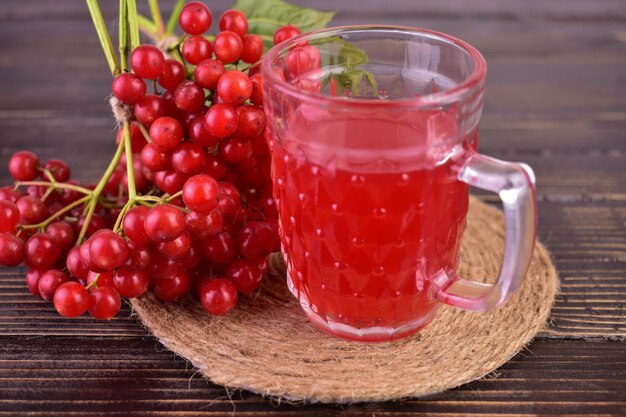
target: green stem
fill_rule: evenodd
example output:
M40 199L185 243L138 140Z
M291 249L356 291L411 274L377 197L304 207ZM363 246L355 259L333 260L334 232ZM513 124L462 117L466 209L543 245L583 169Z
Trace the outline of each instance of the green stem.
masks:
M140 14L139 13L137 17L138 21L139 29L144 32L149 36L154 39L158 39L160 35L159 35L157 27L153 22L146 17Z
M20 229L45 228L46 226L65 213L72 210L72 209L85 203L91 199L91 196L87 195L76 201L64 207L53 214L41 223L33 225L26 225L20 226Z
M86 0L94 25L111 71L114 76L120 73L119 65L112 43L104 22L100 8L98 4L97 0Z
M185 1L186 0L178 0L167 23L166 32L169 35L173 35L176 25L178 22L178 18L181 11L184 5Z
M100 277L100 273L98 273L94 278L85 288L87 290L95 286L97 289L97 283Z
M158 2L158 0L148 0L149 6L153 21L156 26L158 33L162 34L165 29L160 9Z
M138 22L137 11L136 0L126 0L127 2L128 19L129 29L131 44L131 49L133 50L140 45L139 27Z
M90 194L93 192L86 188L70 184L54 182L38 181L18 181L15 186L40 186L51 187L55 189L66 189L73 190L79 192L83 194Z
M134 174L133 157L131 143L131 137L130 133L129 122L125 120L123 128L123 134L125 145L126 158L127 170L127 175L128 189L129 201L133 201L137 196L136 186L135 181Z
M78 246L83 240L86 234L88 226L90 222L98 202L98 200L108 181L118 164L125 148L125 141L120 141L116 151L104 174L93 191L92 197L85 215L85 221L80 231L77 241Z
M139 122L136 122L136 124L139 128L143 135L147 143L151 143L151 139L149 135L149 133L145 126L143 126L143 124Z
M135 201L133 200L129 200L124 206L121 210L120 213L117 218L115 224L113 228L113 231L117 233L120 229L124 218L129 209L135 205Z
M166 202L170 202L182 195L182 190L181 190L170 196L165 199Z
M120 0L119 13L119 51L121 63L122 71L127 71L129 67L128 66L128 15L127 0Z

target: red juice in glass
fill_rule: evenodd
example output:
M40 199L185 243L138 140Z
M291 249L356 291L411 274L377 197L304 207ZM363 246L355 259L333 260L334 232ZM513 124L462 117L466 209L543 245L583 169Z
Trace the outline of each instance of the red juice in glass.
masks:
M442 269L455 269L459 259L459 247L468 205L468 185L456 179L455 166L462 155L463 145L457 145L457 155L450 149L439 149L433 155L423 152L430 142L448 143L456 134L455 122L439 111L421 115L418 121L411 112L390 118L379 114L326 114L316 109L304 108L294 116L282 141L270 137L275 195L281 221L281 237L285 252L290 254L288 264L290 290L314 313L323 313L326 321L340 329L342 325L354 328L397 328L409 323L411 329L426 324L437 305L430 290L430 277ZM385 151L385 139L391 132L411 140L401 150ZM332 146L340 131L344 139L341 150ZM424 128L431 123L430 137ZM351 149L350 143L358 144L357 150ZM420 323L413 322L419 316Z
M431 32L401 28L372 28L348 27L303 36L313 57L302 64L302 50L290 58L291 49L302 48L304 44L296 40L271 50L263 64L267 138L271 154L274 195L279 214L279 229L288 272L287 283L314 325L333 335L360 341L394 340L415 332L430 322L441 302L472 310L486 310L507 301L527 269L534 239L534 206L531 171L526 166L494 160L476 153L477 126L481 111L484 75L480 54L461 41ZM468 281L455 274L460 260L460 241L465 228L470 184L502 194L508 226L514 231L508 241L499 284L492 286ZM347 41L367 53L368 62L355 69L342 62ZM351 93L337 93L337 82L345 82L347 72L352 79ZM317 63L302 74L294 74L310 63ZM367 71L359 81L353 71Z

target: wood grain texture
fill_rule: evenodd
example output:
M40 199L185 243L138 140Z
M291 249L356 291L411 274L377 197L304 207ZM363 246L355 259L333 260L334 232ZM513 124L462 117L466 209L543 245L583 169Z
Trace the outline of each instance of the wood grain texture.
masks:
M445 393L418 400L372 404L358 404L346 406L279 404L245 392L228 392L223 388L206 382L187 367L186 363L161 347L151 338L116 339L112 338L35 338L24 341L3 337L0 341L0 415L21 412L31 415L64 416L90 409L90 416L118 415L129 416L213 416L233 414L237 416L382 416L473 415L494 414L508 416L526 414L567 415L625 413L626 407L626 345L618 343L590 343L578 341L537 341L491 376Z
M622 415L626 414L626 203L626 10L623 0L536 0L398 1L350 0L335 2L316 0L291 0L298 4L339 12L332 24L379 23L419 26L451 33L472 43L484 53L489 65L485 108L480 130L480 151L497 157L530 163L538 177L539 235L553 254L563 284L548 327L531 346L491 377L424 400L344 407L279 405L245 392L233 394L193 376L183 360L164 350L126 309L112 322L97 322L86 317L71 321L58 316L49 305L30 297L23 283L23 269L0 269L0 416L36 415L209 416L351 416ZM61 155L71 164L75 177L85 181L98 179L113 149L113 122L103 97L109 94L111 79L83 2L75 0L3 0L0 4L0 94L0 167L4 167L10 155L17 149L32 148L44 159ZM115 36L117 1L100 1L108 25ZM229 2L208 1L216 19ZM166 10L172 9L173 0L160 0ZM498 204L494 195L480 194L487 201ZM1 183L10 181L4 168L0 173Z

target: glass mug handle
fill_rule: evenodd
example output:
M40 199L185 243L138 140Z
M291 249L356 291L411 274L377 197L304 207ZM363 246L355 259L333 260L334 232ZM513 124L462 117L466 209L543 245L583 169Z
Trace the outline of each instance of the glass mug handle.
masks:
M502 200L505 220L505 235L504 254L496 284L485 284L465 279L454 274L451 285L438 290L437 297L442 303L473 311L486 311L497 307L506 302L518 288L530 264L536 235L536 208L534 184L535 180L534 173L530 167L521 163L506 162L479 154L473 154L458 171L458 179L472 186L497 193Z

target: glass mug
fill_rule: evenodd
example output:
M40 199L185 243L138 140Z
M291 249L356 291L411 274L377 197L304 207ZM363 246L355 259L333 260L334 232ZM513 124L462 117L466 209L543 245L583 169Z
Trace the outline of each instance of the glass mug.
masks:
M271 154L274 195L279 214L279 232L288 269L288 285L315 326L335 336L358 341L386 341L400 338L418 331L431 321L441 303L476 311L490 310L506 302L518 287L530 264L536 233L536 214L533 171L524 164L501 161L476 153L477 128L482 109L486 62L477 49L453 37L428 30L388 26L350 26L323 30L295 37L272 48L262 62L264 105L268 119L267 138ZM470 185L499 194L503 204L506 227L504 256L497 281L492 286L461 278L457 273L461 237L465 229Z

